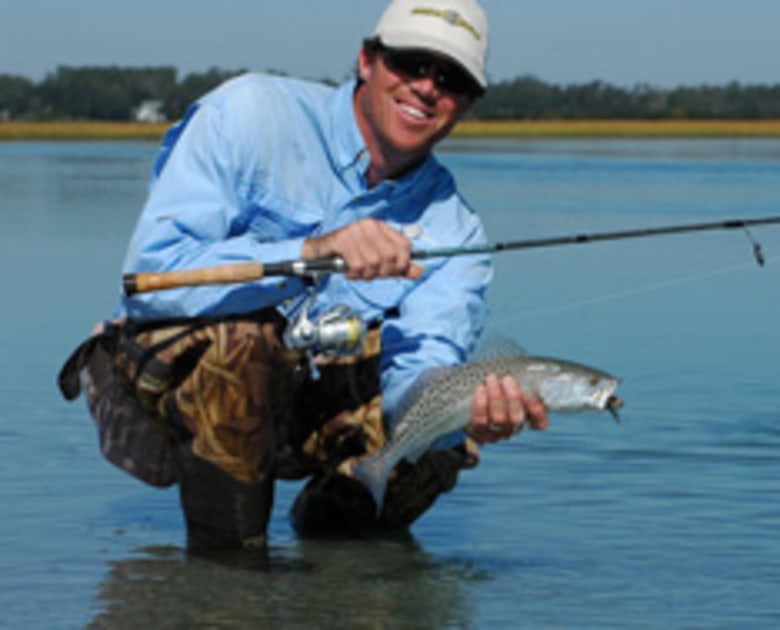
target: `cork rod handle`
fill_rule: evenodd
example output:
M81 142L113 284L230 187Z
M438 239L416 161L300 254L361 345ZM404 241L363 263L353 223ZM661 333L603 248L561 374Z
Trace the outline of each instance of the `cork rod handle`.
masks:
M264 267L262 263L256 262L247 262L222 265L207 268L164 272L132 273L123 275L123 289L126 296L130 297L136 294L182 287L213 284L232 284L259 280L264 277Z

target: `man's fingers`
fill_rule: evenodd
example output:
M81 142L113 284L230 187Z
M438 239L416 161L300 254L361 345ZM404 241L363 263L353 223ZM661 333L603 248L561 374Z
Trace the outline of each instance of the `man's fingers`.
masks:
M475 388L471 416L471 422L466 432L477 442L481 444L495 442L502 438L495 430L490 423L489 406L489 397L488 390L485 384L480 384Z
M373 219L364 219L329 234L312 238L304 251L310 255L313 251L320 256L338 256L344 259L346 266L345 272L348 278L368 280L387 277L406 277L410 279L419 279L423 274L425 268L411 261L411 241L387 223Z
M469 434L480 443L488 443L511 437L527 424L534 429L546 429L549 424L547 412L541 400L534 396L524 395L515 377L507 376L500 378L491 373L475 390Z
M425 268L421 265L417 263L412 262L408 267L406 275L406 279L417 280L422 278L425 272Z
M523 396L526 419L531 428L537 430L543 430L549 428L549 417L547 411L542 402L539 398L530 396Z
M520 389L516 379L510 376L505 376L501 381L504 396L507 406L507 418L514 431L519 430L526 418L525 400Z
M508 414L507 405L503 395L502 385L497 376L491 374L484 380L488 395L488 404L489 422L494 426L501 426L507 422Z
M472 407L472 424L478 427L485 428L488 423L488 400L487 391L484 385L480 385L475 389Z
M549 425L549 420L546 408L538 397L527 395L523 393L514 377L506 376L501 381L505 400L508 406L508 420L513 425L513 429L517 432L526 422L534 429L546 429Z

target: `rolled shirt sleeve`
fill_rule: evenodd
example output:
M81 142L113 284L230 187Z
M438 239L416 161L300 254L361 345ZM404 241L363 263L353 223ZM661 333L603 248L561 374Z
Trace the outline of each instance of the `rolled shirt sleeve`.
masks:
M123 269L123 273L193 269L246 261L271 262L299 258L304 237L262 241L262 235L246 228L251 221L250 210L240 197L240 169L235 165L222 136L225 129L221 111L207 104L197 107L175 132L175 146L166 149L165 161L152 186L127 254ZM128 299L124 305L128 316L140 318L215 315L246 311L273 305L303 289L302 283L296 279L282 280L277 278L239 285L218 285L153 292Z

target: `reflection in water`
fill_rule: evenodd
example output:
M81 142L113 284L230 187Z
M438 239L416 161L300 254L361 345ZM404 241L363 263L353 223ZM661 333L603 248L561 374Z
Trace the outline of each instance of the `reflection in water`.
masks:
M192 556L175 547L138 549L137 555L112 562L110 571L101 585L98 599L101 610L89 627L99 628L182 627L242 627L254 624L260 627L308 627L341 626L378 627L386 625L433 627L450 626L467 627L474 618L473 602L464 595L468 585L486 578L462 562L430 557L411 537L402 539L375 539L340 541L300 541L287 548L272 548L265 554L223 554L207 558Z

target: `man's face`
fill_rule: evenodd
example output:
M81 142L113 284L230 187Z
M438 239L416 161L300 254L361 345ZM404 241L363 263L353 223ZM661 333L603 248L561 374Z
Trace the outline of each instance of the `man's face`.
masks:
M474 101L472 96L464 94L459 95L437 86L433 72L417 77L390 67L381 52L368 53L364 48L360 53L358 67L362 83L356 93L355 100L357 120L373 161L380 159L387 163L389 177L402 172L425 158L430 152L435 144L449 133L461 115L467 111Z

